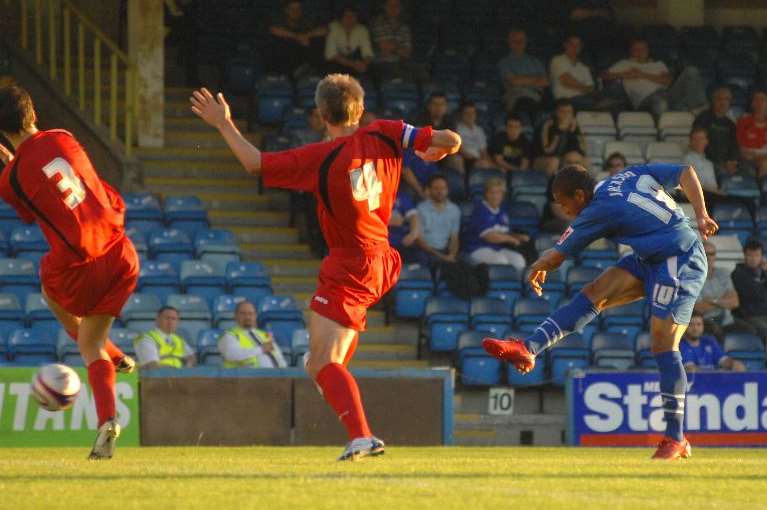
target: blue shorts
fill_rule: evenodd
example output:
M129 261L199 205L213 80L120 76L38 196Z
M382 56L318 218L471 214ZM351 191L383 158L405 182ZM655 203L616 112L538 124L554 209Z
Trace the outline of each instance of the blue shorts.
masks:
M697 240L689 250L657 263L649 263L632 254L626 256L620 259L616 266L627 271L644 283L646 295L651 303L651 312L653 316L664 319L671 315L675 323L685 325L689 324L694 305L705 283L708 268L704 250L701 242Z

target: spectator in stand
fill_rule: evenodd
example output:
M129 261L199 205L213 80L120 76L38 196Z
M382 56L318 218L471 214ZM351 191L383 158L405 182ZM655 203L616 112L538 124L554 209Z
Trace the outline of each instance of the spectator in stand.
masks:
M754 168L759 177L763 177L767 172L767 90L755 90L752 95L751 114L744 114L738 121L736 129L738 142L743 159Z
M460 117L456 124L456 132L461 136L462 142L459 154L463 159L463 165L465 169L478 168L485 168L492 167L493 163L487 151L487 141L484 129L476 123L477 119L477 112L476 105L470 101L466 101L460 105Z
M506 118L505 127L504 131L496 133L489 148L489 153L497 167L506 172L529 169L532 156L532 147L528 139L523 133L523 124L521 118L515 114L509 114Z
M272 39L272 69L276 72L298 78L315 73L320 67L323 39L327 33L327 27L314 25L304 17L302 4L301 0L288 0L284 2L282 16L271 25L269 29Z
M704 128L699 127L693 128L689 136L689 140L688 151L684 154L683 163L694 167L699 178L702 187L706 196L706 203L709 204L711 200L716 203L715 196L721 194L717 180L713 163L706 157L705 150L709 142L708 137L708 131Z
M739 317L743 319L750 327L749 332L759 335L763 340L767 335L767 260L764 259L763 248L759 240L751 237L747 242L744 248L744 262L737 265L731 275L734 286L738 296L739 305L736 311Z
M235 318L236 326L226 331L219 339L218 346L224 361L224 368L283 368L287 366L279 345L275 342L271 333L257 328L257 315L255 306L250 301L244 300L237 304L235 311Z
M687 66L675 81L663 61L650 60L648 41L640 38L630 42L630 58L620 60L603 73L603 80L622 80L622 87L634 109L651 112L657 120L663 112L670 110L686 110L693 111L706 105L705 87L699 73L695 67Z
M700 312L694 311L687 329L679 347L682 357L682 361L687 372L694 372L700 369L721 369L742 372L747 369L743 363L724 354L715 337L706 334L703 316Z
M328 72L345 73L360 76L365 74L374 56L368 29L362 24L358 23L358 14L354 6L348 5L342 9L340 19L330 23L328 35L325 42L325 58L328 63Z
M431 125L433 129L437 130L442 129L448 129L455 130L455 124L448 112L448 103L446 93L439 91L435 91L430 94L426 104L426 108L419 113L414 120L414 124L424 126ZM464 174L465 170L462 157L458 154L452 154L444 158L438 163L441 168L449 168Z
M408 150L403 153L403 162L402 179L408 187L420 200L429 198L426 191L426 185L430 177L439 172L439 167L437 163L424 160L414 154L413 150Z
M622 171L628 166L628 161L622 153L618 152L614 152L610 154L605 162L604 169L610 177Z
M716 88L712 94L712 103L710 108L700 113L695 119L693 128L705 128L708 134L709 142L705 152L708 159L713 162L717 171L732 175L738 170L738 161L740 157L740 151L736 131L736 124L729 115L732 98L732 93L728 86L723 85Z
M416 241L419 236L420 228L419 223L418 212L409 195L405 193L398 191L388 225L389 229L389 241L391 246L398 250L404 262L409 263L418 261Z
M595 92L595 84L590 68L578 59L582 48L582 42L578 35L572 34L567 37L563 44L564 53L556 56L551 59L549 70L552 91L554 99L568 98L577 109L593 109L598 98Z
M523 29L515 28L508 33L509 54L501 59L498 63L499 72L505 91L504 100L507 111L536 111L540 106L549 83L545 67L541 61L526 53L527 41L527 34Z
M163 306L157 313L155 323L157 327L146 332L134 341L134 346L137 356L140 369L144 370L158 368L173 368L194 367L196 363L195 351L189 345L176 331L179 323L179 312L172 306Z
M327 135L324 123L319 113L318 108L314 107L307 112L307 126L308 127L292 131L292 137L297 145L304 145L319 142L325 139Z
M376 75L379 81L385 81L395 78L415 79L421 82L428 81L429 76L426 65L417 63L412 60L412 52L411 31L409 26L402 18L400 0L386 0L383 4L383 13L373 21L372 26L373 39L376 46L376 59L374 65Z
M448 182L443 174L434 174L428 180L426 186L428 199L420 203L417 208L419 219L420 229L419 236L416 242L421 251L419 260L427 266L435 262L456 262L459 251L459 237L461 213L457 205L448 200L449 192Z
M529 235L518 233L511 233L509 229L509 215L501 208L506 192L505 182L499 178L490 178L484 183L484 199L475 205L469 220L466 251L469 255L472 263L496 264L513 266L520 271L524 270L526 263L525 257L520 251L521 246L530 243Z
M566 164L578 164L588 168L588 162L585 157L587 146L576 120L575 113L572 103L567 99L558 99L556 103L556 108L554 117L546 121L541 129L540 150L542 156L537 159L534 166L551 176L562 166Z
M751 327L740 319L735 319L732 314L732 310L738 308L739 304L738 294L728 273L716 267L716 246L710 241L704 241L704 247L708 264L708 270L705 283L694 309L703 315L706 324L705 328L721 340L725 332L742 331L752 331Z

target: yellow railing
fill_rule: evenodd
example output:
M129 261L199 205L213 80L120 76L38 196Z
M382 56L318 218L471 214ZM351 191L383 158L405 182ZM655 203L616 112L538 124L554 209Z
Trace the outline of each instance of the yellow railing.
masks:
M20 45L23 49L32 51L37 65L47 66L49 77L62 83L65 94L75 99L80 109L91 114L95 124L106 127L112 141L122 140L127 157L132 153L137 106L136 91L136 67L126 54L99 29L97 25L68 0L18 0L20 9ZM102 71L108 72L108 80L104 83ZM107 109L103 108L104 93L106 97Z

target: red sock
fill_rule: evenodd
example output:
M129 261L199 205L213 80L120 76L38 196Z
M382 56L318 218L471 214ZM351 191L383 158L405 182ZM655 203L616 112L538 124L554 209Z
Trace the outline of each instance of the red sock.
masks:
M323 396L339 417L346 428L350 440L359 437L368 437L372 435L368 426L358 386L354 378L344 366L337 363L330 363L322 368L316 378L316 382L321 389Z
M114 365L109 360L99 359L88 365L88 378L94 397L98 418L98 423L99 427L108 420L116 417L116 406L115 385L116 377Z
M118 363L124 356L124 354L108 337L105 342L104 347L108 355L114 364ZM67 331L68 335L77 343L77 333Z

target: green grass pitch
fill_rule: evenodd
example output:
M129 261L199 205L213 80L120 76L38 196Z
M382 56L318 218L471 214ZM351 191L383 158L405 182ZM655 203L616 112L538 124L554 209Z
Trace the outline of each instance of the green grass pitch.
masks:
M619 509L744 509L767 508L767 451L751 449L694 449L692 459L671 463L650 462L650 449L520 448L390 448L384 456L353 463L335 462L341 448L258 447L246 448L119 448L113 461L87 462L87 449L0 449L0 509L104 508L129 509L321 509L387 509L549 509L600 508Z

